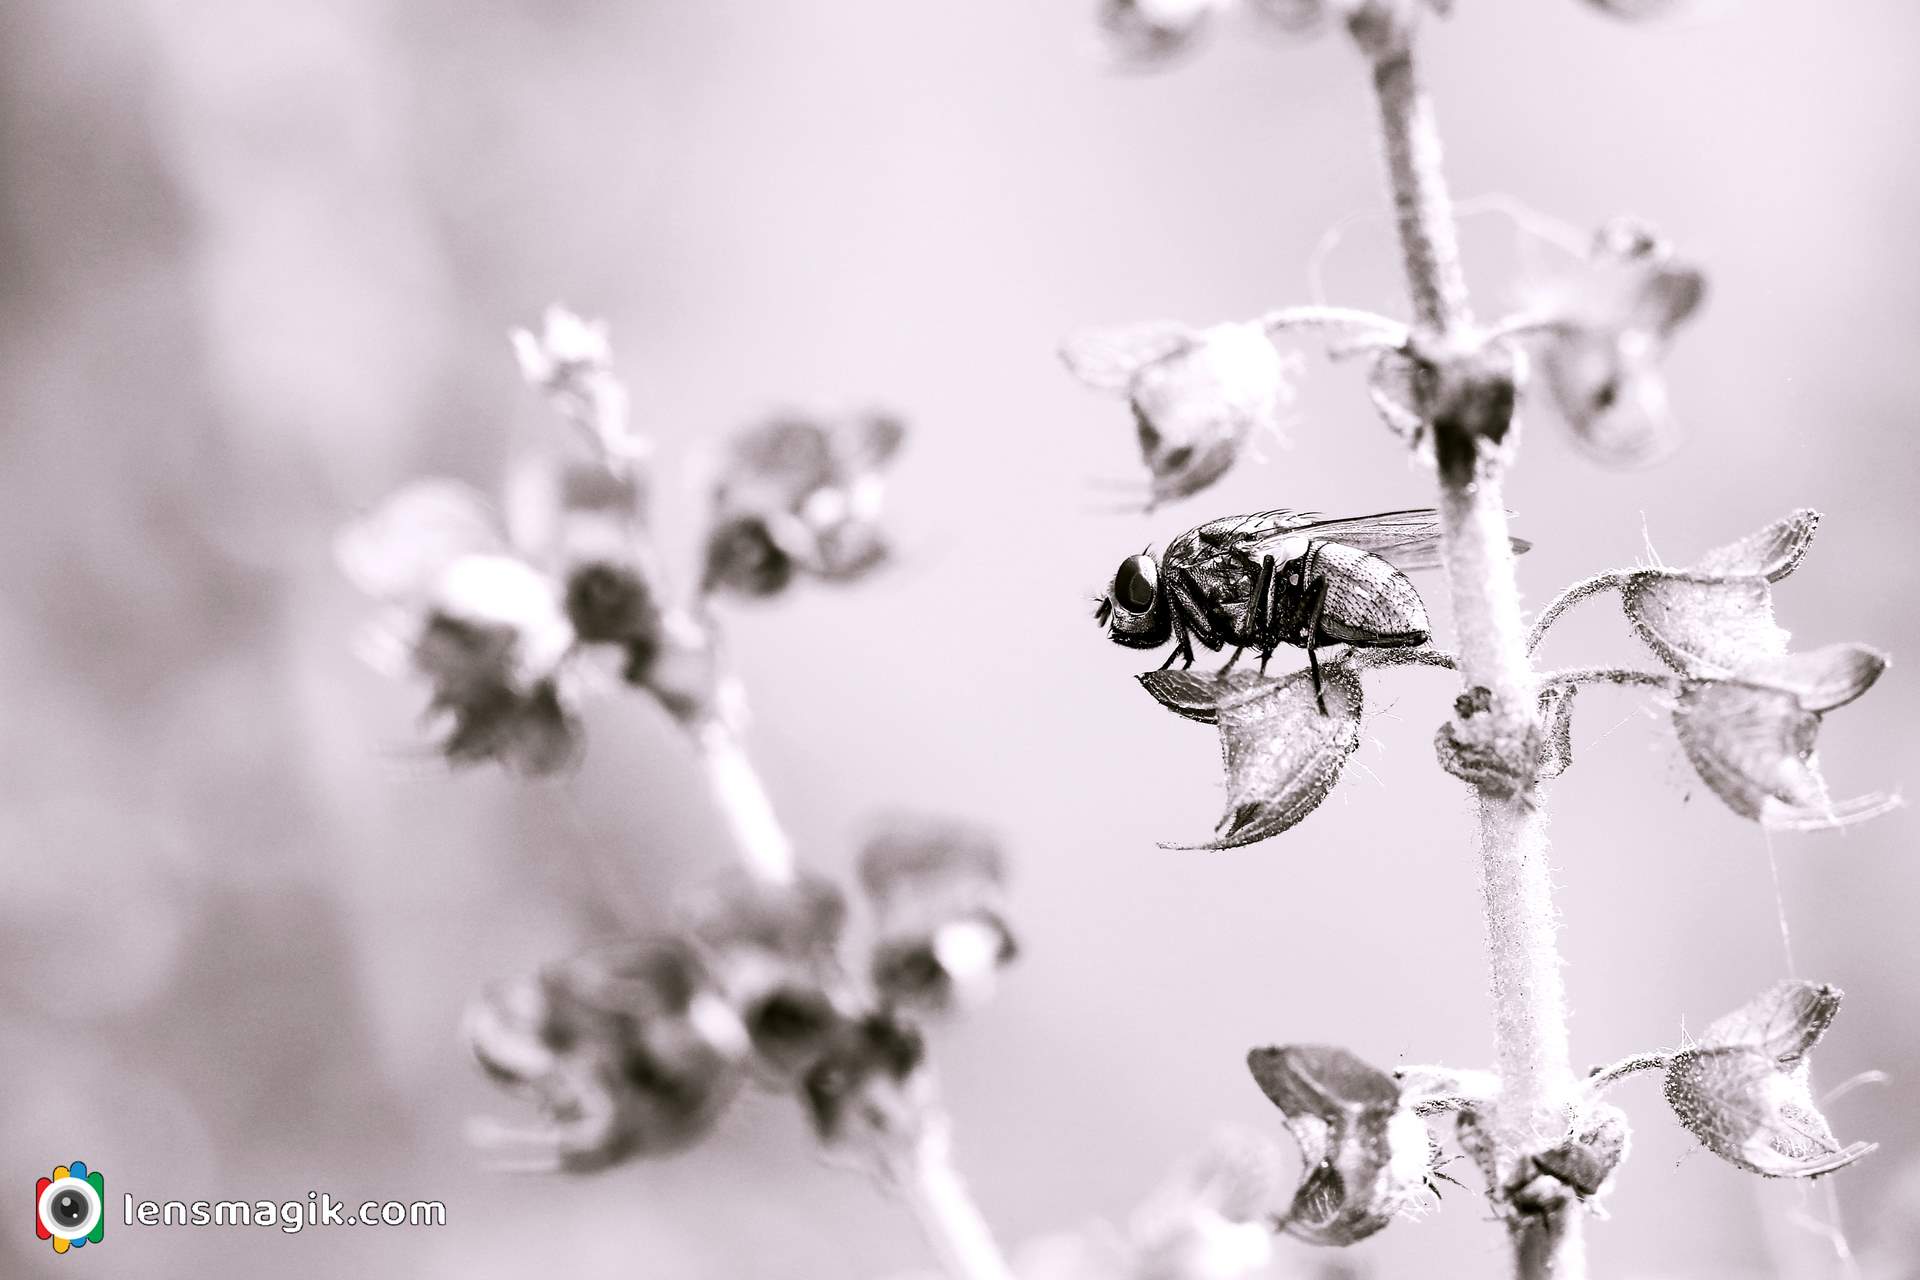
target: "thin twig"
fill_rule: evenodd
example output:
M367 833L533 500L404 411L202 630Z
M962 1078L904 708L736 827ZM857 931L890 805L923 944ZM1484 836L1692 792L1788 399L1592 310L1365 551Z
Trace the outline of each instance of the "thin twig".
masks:
M1616 572L1608 572L1578 581L1565 589L1543 609L1530 631L1526 643L1527 652L1531 654L1543 640L1548 631L1564 612L1584 599L1604 591L1621 589L1626 580L1626 575Z
M1671 1060L1669 1055L1654 1053L1633 1056L1592 1072L1583 1084L1590 1095L1597 1096L1629 1076L1644 1071L1666 1069Z
M1551 685L1612 684L1618 686L1652 687L1675 692L1685 683L1685 678L1668 673L1649 672L1632 669L1594 667L1590 668L1572 668L1545 673L1540 678L1543 686Z
M796 875L793 847L780 823L755 766L730 726L712 717L693 730L694 740L716 803L729 824L744 863L758 877L772 883L790 883Z
M977 1206L951 1160L943 1116L916 1145L909 1166L896 1171L896 1179L927 1240L951 1280L1012 1280L1014 1275Z

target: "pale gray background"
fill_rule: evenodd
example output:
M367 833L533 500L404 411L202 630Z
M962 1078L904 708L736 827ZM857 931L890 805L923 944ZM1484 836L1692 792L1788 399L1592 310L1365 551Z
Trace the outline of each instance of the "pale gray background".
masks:
M608 317L643 420L676 459L773 406L897 406L917 427L895 487L904 561L872 584L737 612L732 640L760 717L752 741L804 856L843 872L865 815L891 805L949 808L997 823L1014 853L1026 959L1000 1002L937 1041L965 1168L1009 1243L1125 1208L1222 1122L1279 1129L1240 1062L1252 1042L1337 1039L1377 1060L1479 1060L1489 1040L1468 806L1426 746L1453 688L1431 671L1381 677L1368 748L1328 807L1283 840L1230 854L1164 853L1154 841L1202 836L1219 806L1213 735L1155 708L1131 683L1139 658L1101 642L1086 603L1122 555L1218 513L1282 504L1351 512L1423 503L1430 487L1371 418L1352 370L1311 366L1290 450L1157 517L1103 514L1094 478L1135 475L1124 411L1070 382L1052 356L1061 334L1091 322L1241 317L1305 295L1309 255L1327 227L1383 206L1362 66L1340 43L1224 38L1166 77L1111 77L1093 63L1086 4L363 0L10 0L0 17L0 496L6 877L0 896L0 1153L18 1208L0 1238L0 1272L25 1275L875 1277L921 1265L912 1227L856 1179L819 1170L792 1108L758 1099L692 1156L572 1182L483 1176L459 1129L475 1110L514 1114L471 1071L454 1030L472 988L660 910L663 894L726 856L683 746L643 703L598 706L585 767L552 786L443 771L411 745L412 695L360 666L348 643L365 610L327 560L335 524L420 471L492 481L513 434L541 423L502 336L556 297ZM1687 448L1651 474L1600 473L1539 413L1511 497L1537 549L1522 565L1528 600L1654 546L1674 560L1804 503L1830 515L1811 559L1778 593L1782 619L1804 643L1869 639L1902 658L1869 699L1830 718L1822 746L1838 792L1905 786L1917 777L1915 421L1920 10L1902 1L1722 4L1684 25L1620 27L1572 0L1462 0L1428 57L1461 194L1507 193L1581 225L1625 209L1655 218L1712 272L1713 298L1671 363ZM1674 1040L1787 972L1763 837L1694 784L1660 719L1609 691L1582 697L1576 769L1552 791L1566 954L1582 1062ZM1920 1216L1915 821L1905 813L1848 835L1775 839L1798 965L1850 995L1816 1069L1826 1084L1876 1066L1896 1077L1834 1107L1836 1128L1884 1149L1834 1184L1859 1247ZM1692 1155L1649 1081L1631 1084L1636 1147L1594 1245L1598 1276L1844 1275L1787 1216L1826 1201ZM140 1196L442 1197L443 1231L221 1233L110 1228L104 1250L57 1261L27 1231L30 1178L79 1157ZM1500 1243L1470 1191L1429 1220L1396 1226L1351 1256L1376 1276L1499 1274ZM1336 301L1401 308L1383 223L1366 217L1326 266ZM1511 298L1525 268L1501 219L1474 217L1466 241L1483 311ZM1566 662L1632 656L1615 610L1591 604L1551 647ZM680 485L665 514L686 526L697 504Z

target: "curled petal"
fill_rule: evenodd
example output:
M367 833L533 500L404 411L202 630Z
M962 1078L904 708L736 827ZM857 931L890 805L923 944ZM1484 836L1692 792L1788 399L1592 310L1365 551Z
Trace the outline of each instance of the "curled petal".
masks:
M1218 701L1216 713L1227 777L1228 809L1219 824L1215 840L1187 848L1223 849L1243 846L1286 831L1310 814L1332 789L1358 743L1363 700L1359 678L1342 666L1323 667L1325 711L1320 710L1310 672L1302 671L1278 680L1264 681Z
M1742 673L1743 680L1791 692L1804 710L1823 713L1855 700L1875 684L1890 660L1886 654L1863 644L1841 643L1802 653L1772 659L1747 667Z
M1427 398L1420 385L1424 367L1418 361L1398 350L1388 349L1377 353L1368 379L1367 392L1381 418L1397 435L1410 442L1419 441L1426 421L1419 407Z
M1778 983L1748 1004L1711 1024L1697 1044L1672 1056L1664 1092L1678 1119L1711 1151L1740 1168L1769 1177L1813 1177L1842 1168L1874 1149L1873 1143L1840 1144L1811 1098L1806 1052L1822 1038L1838 1010L1842 994L1834 987L1798 981Z
M1064 341L1059 354L1070 373L1092 389L1120 393L1127 392L1137 375L1146 367L1191 349L1199 338L1188 326L1174 322L1152 322L1119 328L1082 331Z
M1395 1079L1336 1046L1296 1045L1252 1050L1247 1061L1257 1084L1284 1115L1308 1170L1281 1225L1286 1232L1315 1245L1347 1245L1367 1237L1430 1194L1427 1181L1435 1150L1425 1126L1403 1099Z
M1648 467L1668 457L1680 443L1677 428L1670 414L1664 379L1654 351L1643 335L1584 330L1568 334L1549 345L1541 354L1541 368L1549 391L1582 447L1600 462L1624 468Z
M1233 465L1255 429L1277 430L1280 410L1291 400L1293 365L1280 354L1259 322L1217 325L1200 333L1192 347L1141 368L1129 387L1141 451L1149 471L1152 498L1157 502L1189 496L1214 483Z
M1700 557L1689 567L1688 572L1703 577L1763 577L1770 582L1776 582L1793 572L1808 551L1821 519L1820 512L1804 508L1730 543L1712 549Z

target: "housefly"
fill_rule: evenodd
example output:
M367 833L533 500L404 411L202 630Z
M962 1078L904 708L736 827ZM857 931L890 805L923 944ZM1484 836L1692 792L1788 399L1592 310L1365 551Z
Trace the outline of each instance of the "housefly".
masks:
M1435 567L1440 564L1440 524L1437 510L1415 509L1333 520L1317 513L1278 509L1214 521L1177 536L1160 557L1144 552L1124 559L1095 615L1116 644L1150 650L1173 640L1175 647L1162 669L1180 660L1193 665L1195 641L1213 651L1234 645L1228 668L1249 647L1259 653L1262 671L1280 643L1305 647L1318 699L1322 695L1318 648L1338 643L1364 648L1412 648L1430 640L1430 627L1423 601L1404 571ZM1515 539L1516 552L1528 545Z

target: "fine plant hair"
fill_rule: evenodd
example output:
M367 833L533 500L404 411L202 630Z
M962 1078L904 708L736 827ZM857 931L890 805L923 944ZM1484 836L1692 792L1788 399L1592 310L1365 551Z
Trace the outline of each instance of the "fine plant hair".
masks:
M1495 1040L1490 1069L1413 1066L1387 1073L1332 1045L1256 1047L1248 1066L1299 1142L1307 1175L1276 1227L1315 1244L1346 1245L1376 1232L1426 1198L1440 1145L1426 1122L1441 1120L1484 1177L1487 1198L1510 1237L1516 1277L1584 1277L1583 1227L1598 1211L1630 1142L1627 1116L1605 1095L1637 1071L1661 1071L1674 1116L1719 1157L1760 1176L1814 1178L1839 1170L1873 1148L1839 1143L1812 1100L1806 1055L1838 1011L1840 991L1818 983L1782 980L1675 1052L1636 1052L1583 1078L1573 1068L1547 836L1547 783L1572 766L1571 727L1579 690L1602 684L1640 693L1669 714L1682 751L1705 783L1739 815L1772 828L1823 830L1877 816L1899 803L1883 793L1835 801L1813 757L1821 716L1865 693L1886 666L1886 655L1860 644L1793 653L1772 617L1771 588L1801 562L1820 516L1799 510L1686 565L1603 573L1571 585L1526 625L1503 490L1522 443L1518 409L1543 398L1600 463L1656 462L1673 440L1659 358L1704 298L1705 278L1646 223L1609 222L1553 306L1482 324L1470 307L1434 106L1420 78L1419 30L1451 7L1440 0L1314 0L1246 6L1253 21L1343 29L1370 75L1411 315L1409 322L1326 305L1281 308L1252 321L1196 329L1164 324L1076 334L1062 349L1068 367L1092 387L1124 394L1135 413L1154 502L1201 493L1288 395L1285 364L1227 340L1320 333L1335 356L1370 360L1369 395L1384 421L1435 477L1435 511L1394 514L1404 526L1430 515L1457 632L1451 650L1354 647L1311 682L1228 667L1213 675L1166 669L1139 677L1148 692L1176 714L1218 726L1226 762L1227 812L1208 848L1238 847L1277 836L1308 816L1332 788L1358 740L1365 672L1408 663L1457 670L1463 689L1434 738L1440 765L1474 792ZM1533 654L1569 607L1615 594L1632 631L1661 666L1537 670ZM1146 68L1190 51L1233 4L1108 3L1101 15L1117 57ZM1206 527L1210 557L1242 555L1247 582L1262 550L1317 528L1295 512L1271 512ZM1207 600L1205 578L1191 577L1171 608L1202 634L1263 607L1259 584L1242 600ZM1123 566L1101 621L1162 597L1134 587L1140 570ZM1648 17L1672 4L1592 1L1617 17ZM1267 652L1274 639L1243 623L1233 640ZM1382 557L1410 551L1374 529L1361 531Z
M1638 697L1667 717L1687 763L1736 816L1769 829L1830 830L1887 813L1894 795L1832 796L1814 754L1822 718L1870 690L1889 660L1864 644L1794 651L1772 617L1772 592L1806 557L1821 516L1798 509L1679 565L1602 571L1568 586L1527 624L1504 488L1522 446L1521 409L1540 408L1601 464L1649 465L1673 444L1661 360L1705 298L1705 274L1645 222L1609 221L1548 303L1485 323L1471 310L1434 107L1420 78L1419 35L1447 0L1100 0L1097 28L1118 63L1154 68L1190 51L1229 14L1347 43L1371 84L1409 302L1406 319L1315 301L1203 327L1161 322L1069 337L1061 356L1082 382L1124 399L1152 507L1197 501L1280 419L1310 340L1336 360L1359 363L1388 439L1433 475L1434 507L1345 522L1283 511L1208 518L1208 579L1173 555L1128 557L1096 612L1111 638L1135 648L1177 647L1140 685L1166 709L1219 733L1229 803L1206 850L1264 845L1315 814L1358 748L1369 683L1459 681L1433 738L1438 764L1472 793L1494 1033L1487 1064L1375 1066L1341 1046L1287 1042L1251 1048L1246 1066L1301 1153L1297 1181L1264 1135L1231 1136L1182 1166L1132 1215L1009 1261L962 1180L927 1041L938 1022L985 999L1018 953L999 838L970 818L895 813L874 824L850 892L806 868L747 751L746 700L723 646L727 614L803 590L843 589L891 569L882 498L908 427L890 414L775 417L737 433L722 453L690 572L663 565L652 500L655 443L633 421L605 326L553 307L541 329L511 335L519 368L556 428L492 496L447 480L416 480L341 531L340 567L381 606L363 644L371 659L420 688L434 746L449 764L539 777L576 761L594 704L649 708L699 761L732 845L663 923L497 979L473 997L464 1031L480 1069L535 1116L531 1122L474 1121L481 1158L504 1169L582 1175L688 1149L751 1087L794 1100L824 1154L909 1207L950 1280L1223 1280L1264 1269L1278 1237L1343 1248L1430 1208L1453 1169L1475 1171L1521 1278L1586 1276L1583 1235L1619 1176L1632 1132L1615 1087L1657 1072L1672 1116L1727 1164L1762 1177L1814 1179L1844 1169L1874 1148L1837 1139L1814 1099L1809 1054L1836 1018L1842 994L1830 984L1781 979L1680 1045L1631 1048L1590 1073L1574 1069L1547 836L1549 784L1574 766L1572 729L1581 696ZM1613 598L1645 663L1542 670L1535 657L1570 608ZM1397 595L1397 624L1322 633L1331 575L1351 572ZM1436 645L1403 568L1442 570L1455 635ZM1664 0L1587 0L1618 18L1657 16ZM1235 651L1219 671L1193 670L1193 641ZM1307 667L1268 674L1280 643L1305 647Z

